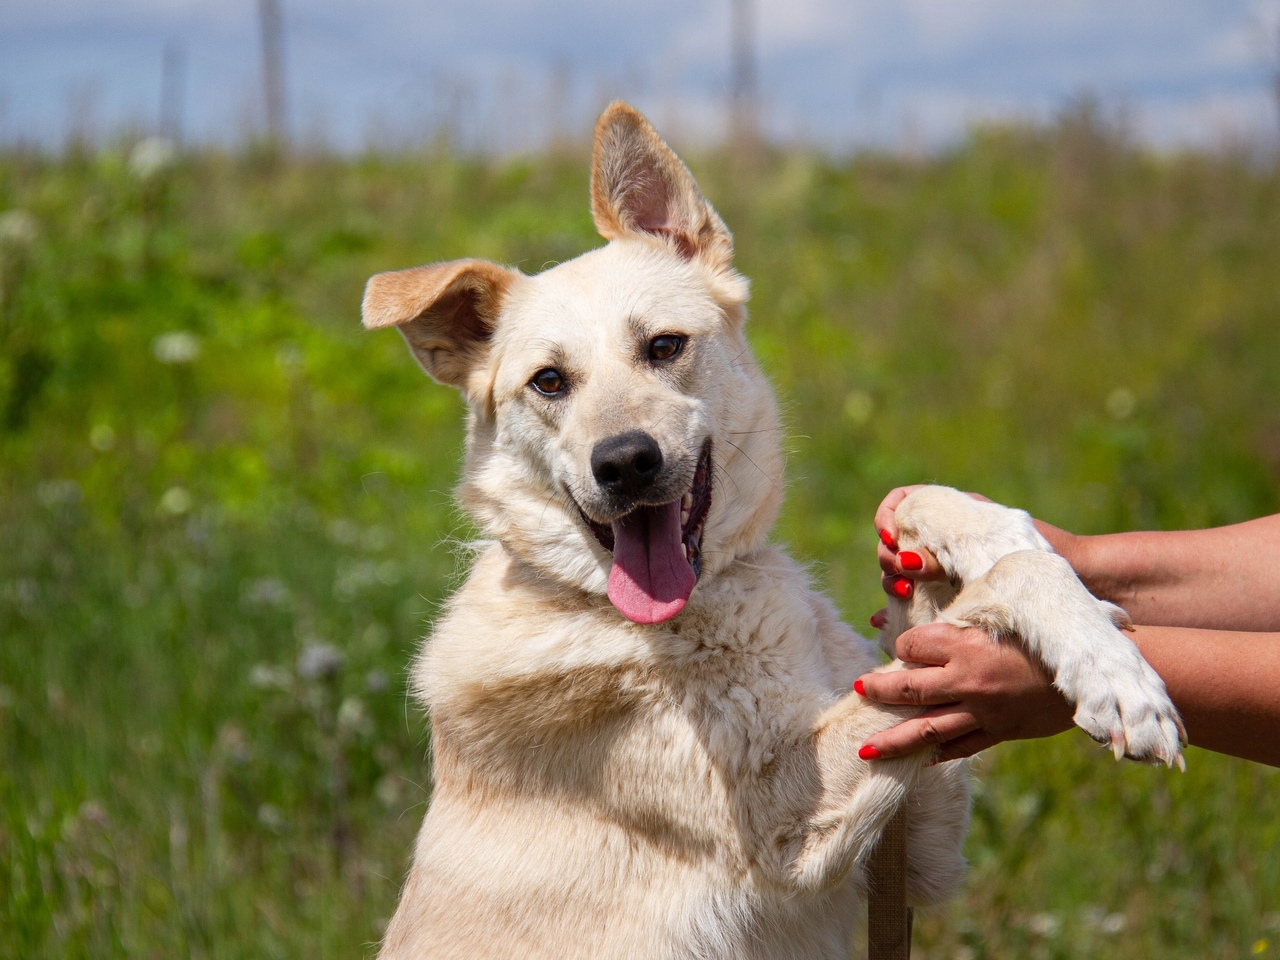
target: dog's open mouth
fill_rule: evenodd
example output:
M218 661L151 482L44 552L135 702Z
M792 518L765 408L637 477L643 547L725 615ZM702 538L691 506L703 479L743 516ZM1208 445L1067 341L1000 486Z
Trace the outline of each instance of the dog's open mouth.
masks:
M650 624L663 622L677 615L685 606L701 572L703 530L711 503L711 445L708 439L702 450L691 487L681 499L658 505L639 507L608 525L586 519L596 539L615 556L608 583L608 598L624 616L637 623Z

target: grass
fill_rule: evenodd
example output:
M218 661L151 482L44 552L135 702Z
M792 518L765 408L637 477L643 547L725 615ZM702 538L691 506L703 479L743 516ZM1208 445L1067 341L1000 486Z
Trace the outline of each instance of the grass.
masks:
M461 403L423 378L394 334L364 335L356 322L363 279L377 270L460 256L486 256L534 271L598 244L586 209L586 153L492 162L438 153L344 159L202 152L149 166L124 148L59 156L0 155L0 872L0 955L15 958L369 956L390 913L428 794L424 720L405 699L405 665L464 564L450 544L469 535L450 498L461 447ZM694 158L693 169L737 235L740 267L753 279L752 341L782 397L790 430L789 500L777 535L809 562L855 624L880 605L870 514L888 487L925 478L981 491L1079 532L1218 524L1280 510L1280 171L1231 152L1150 156L1080 113L1052 127L980 130L955 152L920 162L873 154L837 162L795 151L743 171L722 155ZM1186 775L1114 764L1082 735L999 747L984 761L964 895L917 921L917 958L1280 956L1280 783L1274 770L1192 750Z

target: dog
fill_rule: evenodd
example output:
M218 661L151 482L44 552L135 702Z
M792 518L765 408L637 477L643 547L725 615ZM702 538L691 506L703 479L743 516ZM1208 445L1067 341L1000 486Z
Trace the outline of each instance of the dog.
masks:
M399 903L381 944L381 958L847 958L869 854L894 812L907 804L908 895L913 903L935 903L952 893L963 876L969 790L963 763L931 764L927 752L868 764L856 756L868 736L919 711L872 703L849 690L853 679L881 663L873 644L855 634L783 550L765 541L780 507L783 467L776 405L743 337L748 284L732 267L732 237L681 161L638 111L616 102L598 119L589 188L593 218L607 244L531 277L485 260L460 260L380 274L368 281L362 309L366 328L396 327L427 374L461 391L469 408L466 455L459 499L487 535L465 583L449 601L413 668L413 692L430 713L433 793ZM1124 613L1092 598L1021 513L928 487L898 508L901 544L933 550L953 582L919 585L911 603L896 603L883 639L936 616L976 624L1029 647L1055 674L1089 733L1140 759L1180 760L1181 727L1161 683L1120 630Z

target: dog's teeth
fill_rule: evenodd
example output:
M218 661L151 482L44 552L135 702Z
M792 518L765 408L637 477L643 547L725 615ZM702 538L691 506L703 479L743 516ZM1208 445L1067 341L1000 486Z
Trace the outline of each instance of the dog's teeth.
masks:
M689 556L688 550L686 547L685 543L681 542L680 548L683 559L688 560Z
M683 511L682 515L687 519L688 513L692 507L693 499L691 493L686 493L682 499L681 503L682 511Z
M680 520L682 526L687 524L690 516L690 513L688 509L681 509Z

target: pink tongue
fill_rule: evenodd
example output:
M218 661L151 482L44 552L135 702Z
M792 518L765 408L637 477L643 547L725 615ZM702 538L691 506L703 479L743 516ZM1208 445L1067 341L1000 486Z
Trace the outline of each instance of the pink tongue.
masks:
M639 508L612 526L614 537L614 560L608 583L608 596L615 607L634 623L649 624L663 622L673 617L683 609L696 583L694 571L682 552L679 501L660 506Z

